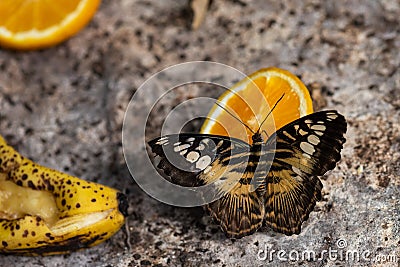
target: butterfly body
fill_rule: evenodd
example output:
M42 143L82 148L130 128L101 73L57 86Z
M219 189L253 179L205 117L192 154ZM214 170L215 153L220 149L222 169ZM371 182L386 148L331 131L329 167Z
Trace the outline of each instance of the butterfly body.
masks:
M223 136L200 134L185 134L169 135L154 139L149 144L153 152L161 158L157 167L163 171L172 183L188 187L195 187L212 184L214 189L210 194L216 196L215 200L205 205L206 208L229 237L239 238L257 231L264 223L274 230L288 235L300 233L301 225L308 217L316 202L321 199L322 184L317 176L323 175L327 171L333 169L340 158L340 152L345 141L343 136L347 127L344 117L335 111L324 111L308 115L284 126L264 141L261 134L257 131L253 136L253 141L251 145L239 139Z

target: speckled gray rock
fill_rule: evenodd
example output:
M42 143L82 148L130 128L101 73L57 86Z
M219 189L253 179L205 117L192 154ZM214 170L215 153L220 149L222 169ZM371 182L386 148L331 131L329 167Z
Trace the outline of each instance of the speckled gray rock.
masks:
M0 133L23 154L44 165L68 172L77 176L119 188L128 194L130 206L126 232L122 231L102 245L66 256L34 257L0 256L0 266L211 266L287 266L341 266L345 265L399 266L400 252L400 88L400 5L398 1L375 0L307 1L213 1L204 22L197 31L190 31L191 15L188 1L114 1L106 0L88 27L76 36L59 46L42 51L22 53L0 50ZM218 228L208 222L201 208L179 208L167 206L147 196L132 180L124 162L121 143L121 130L124 112L133 93L151 75L171 65L192 60L212 60L230 65L246 73L251 73L262 67L275 66L287 69L298 75L312 91L317 109L334 108L344 114L348 121L347 141L337 168L323 177L323 200L319 202L298 236L285 236L264 228L256 234L235 241L227 239ZM338 249L338 240L348 242L342 251L370 252L369 259L358 262L330 256L323 252ZM280 261L277 252L263 261L265 247L269 251L285 250L285 258L295 257L305 251L315 251L315 259ZM154 118L149 127L156 133L162 119ZM178 102L176 98L165 108L170 108Z

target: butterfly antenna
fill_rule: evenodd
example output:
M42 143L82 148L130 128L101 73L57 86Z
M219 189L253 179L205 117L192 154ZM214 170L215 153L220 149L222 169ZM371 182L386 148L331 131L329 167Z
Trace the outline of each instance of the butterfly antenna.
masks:
M220 107L220 108L224 110L229 114L243 125L251 132L254 134L256 133L247 125L243 122L237 117L232 113L222 106L217 102L215 102L216 105Z
M267 137L268 139L269 137L269 136L266 130L263 130L262 133L264 133Z
M272 109L269 112L265 118L260 125L257 131L258 133L261 128L263 124L267 119L269 116L273 111L277 105L282 99L284 97L285 93L282 94L282 95L277 101L274 105Z

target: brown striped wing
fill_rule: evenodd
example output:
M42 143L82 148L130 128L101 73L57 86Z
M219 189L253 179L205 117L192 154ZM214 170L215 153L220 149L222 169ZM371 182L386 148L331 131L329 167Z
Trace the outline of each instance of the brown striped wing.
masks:
M335 111L321 111L301 118L287 125L280 129L272 136L267 140L267 146L276 143L275 157L270 170L266 178L266 188L264 196L265 202L265 222L274 230L288 235L300 233L302 223L307 220L317 201L321 199L321 193L322 185L318 177L324 174L329 170L333 169L340 158L340 152L345 141L344 135L347 129L347 125L344 117Z
M273 154L265 154L260 157L258 151L251 149L250 152L246 152L235 154L230 157L214 163L209 171L218 170L225 160L230 160L224 176L225 182L221 184L222 193L219 199L205 206L214 219L218 222L222 229L228 237L239 238L253 233L259 229L262 225L265 213L264 204L264 186L260 186L260 181L264 182L267 171L268 164L271 166ZM199 176L204 180L211 179L209 173L203 173ZM259 167L256 172L256 167Z
M262 226L264 215L264 203L263 196L257 191L251 192L250 188L251 186L239 183L230 191L225 193L222 197L206 206L211 215L219 224L221 228L228 237L235 238L239 238L254 233Z

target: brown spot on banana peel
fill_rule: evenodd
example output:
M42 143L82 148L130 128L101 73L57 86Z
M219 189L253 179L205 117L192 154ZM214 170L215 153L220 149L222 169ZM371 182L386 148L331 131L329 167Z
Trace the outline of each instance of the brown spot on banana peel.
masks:
M19 218L11 220L7 218L0 219L0 252L14 254L37 255L45 255L66 253L99 244L110 237L120 229L124 222L128 205L125 195L109 187L77 178L64 173L41 166L21 156L11 147L6 144L4 140L0 135L0 173L6 181L11 181L22 189L26 188L37 191L50 192L54 198L55 204L58 210L57 219L53 222L46 220L35 214L26 214Z

